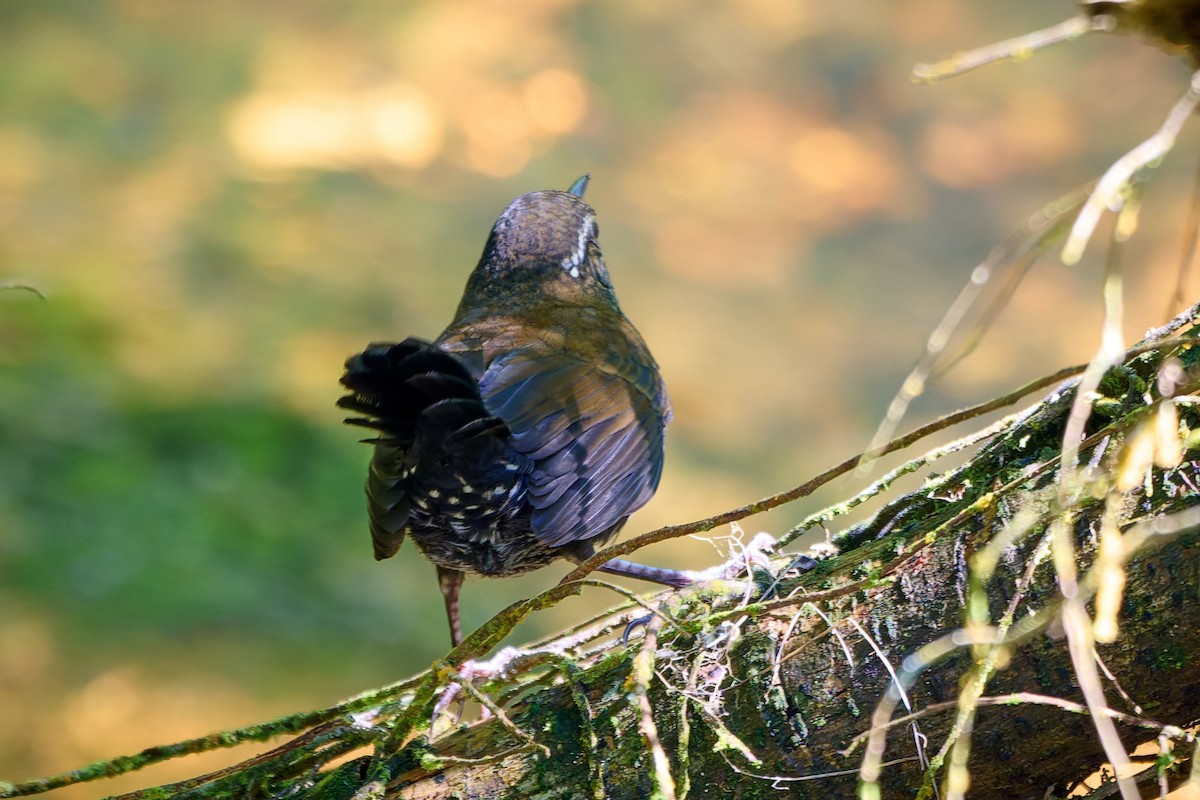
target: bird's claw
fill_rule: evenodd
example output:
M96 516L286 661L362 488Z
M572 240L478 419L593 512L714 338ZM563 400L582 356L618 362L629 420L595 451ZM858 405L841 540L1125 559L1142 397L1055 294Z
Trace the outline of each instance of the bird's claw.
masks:
M709 569L690 573L696 581L731 580L742 575L753 575L754 568L770 570L770 556L775 552L776 540L768 533L760 532L723 563Z
M637 628L645 626L653 619L653 613L631 619L626 625L622 634L621 641L622 647L627 646L631 635Z

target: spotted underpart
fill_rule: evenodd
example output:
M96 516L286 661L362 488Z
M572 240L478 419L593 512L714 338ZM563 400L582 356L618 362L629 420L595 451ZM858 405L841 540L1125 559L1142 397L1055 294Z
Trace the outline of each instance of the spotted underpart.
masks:
M367 486L372 535L377 559L393 556L407 533L430 561L443 567L488 576L503 576L541 567L558 557L558 549L539 542L530 525L531 508L524 501L533 462L509 448L509 431L487 412L473 382L467 382L464 368L455 358L427 342L411 339L396 345L373 345L348 363L346 382L358 392L342 404L372 417L361 421L380 430ZM389 404L386 399L397 386L405 391L399 395L409 402ZM382 380L382 391L372 391L371 380Z

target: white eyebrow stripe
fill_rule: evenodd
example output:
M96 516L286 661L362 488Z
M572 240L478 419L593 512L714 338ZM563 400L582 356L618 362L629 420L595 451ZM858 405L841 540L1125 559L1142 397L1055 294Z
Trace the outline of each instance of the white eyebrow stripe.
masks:
M588 214L582 219L580 224L577 244L573 252L561 261L561 267L573 278L579 279L580 275L579 268L585 256L587 243L593 226L594 215Z

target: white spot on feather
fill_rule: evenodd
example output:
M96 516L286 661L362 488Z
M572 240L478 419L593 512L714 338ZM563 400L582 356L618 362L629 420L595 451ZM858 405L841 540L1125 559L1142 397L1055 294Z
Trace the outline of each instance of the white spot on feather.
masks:
M594 216L590 214L583 218L579 227L578 239L574 251L561 261L561 267L573 278L577 279L581 276L579 268L585 258L587 243L593 227Z

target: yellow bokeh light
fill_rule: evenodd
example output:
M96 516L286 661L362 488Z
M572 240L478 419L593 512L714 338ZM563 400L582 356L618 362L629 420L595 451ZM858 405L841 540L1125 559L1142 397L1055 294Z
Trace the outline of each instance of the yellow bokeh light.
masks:
M334 335L322 332L300 332L280 342L276 358L272 361L273 385L278 389L280 402L298 412L318 418L326 415L341 392L341 387L330 377L339 373L346 358L361 349L363 343L359 337Z
M463 87L462 99L470 102L472 113L461 116L460 121L467 138L466 156L470 168L493 177L508 177L520 171L532 156L532 124L518 94L508 86L489 81L477 81Z
M467 148L467 159L470 167L483 174L497 178L513 176L525 167L532 155L531 147L527 137L515 137L508 139L499 139L488 136L485 131L469 137Z
M844 131L833 127L823 127L806 132L794 141L788 155L789 165L797 178L809 188L818 192L834 192L842 190L857 177L856 163L862 154L854 139Z
M227 134L237 154L252 166L270 168L349 168L383 162L413 168L424 167L438 155L442 146L441 116L417 89L401 85L348 96L322 92L263 92L244 98L233 107L227 119Z
M579 124L585 114L588 102L587 93L582 81L576 74L563 69L551 68L537 73L526 82L523 92L524 105L533 123L549 134L562 134L571 131Z
M16 127L0 127L0 189L13 192L24 191L36 184L43 176L46 161L44 146L38 139L26 131Z
M1078 127L1072 118L1071 108L1063 99L1038 89L1030 89L998 108L980 106L953 109L932 120L925 129L920 146L920 163L926 173L948 187L966 189L986 185L1009 174L1034 171L1058 161L1070 153L1078 140Z
M63 703L63 717L64 727L75 746L87 749L103 749L114 729L124 727L140 710L144 694L135 686L135 677L128 668L117 667L99 675Z
M882 206L896 189L898 177L891 161L881 149L881 144L836 127L822 126L804 132L794 139L788 153L789 167L804 189L822 201L836 200L845 209L864 210Z
M417 168L427 165L439 154L442 144L442 127L440 118L422 94L413 87L398 86L369 95L363 102L363 112L369 124L373 142L380 156L402 166Z
M814 17L812 3L808 0L726 0L726 5L737 14L741 24L754 33L763 44L781 45L814 33L818 23Z
M780 235L769 226L742 217L733 225L714 224L712 220L677 216L666 219L659 225L654 239L656 260L670 272L696 281L719 286L780 285L802 249L798 235Z
M334 167L352 164L362 148L362 128L356 121L351 102L344 98L329 93L265 93L253 95L239 102L230 113L227 128L228 135L238 155L251 164L263 167Z

